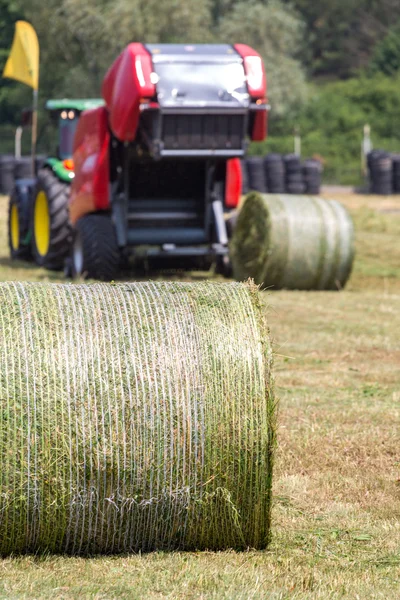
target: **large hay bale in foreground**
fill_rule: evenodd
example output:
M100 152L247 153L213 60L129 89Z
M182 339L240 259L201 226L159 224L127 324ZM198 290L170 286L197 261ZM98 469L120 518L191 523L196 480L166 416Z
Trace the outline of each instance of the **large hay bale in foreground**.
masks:
M307 290L333 290L343 288L351 272L354 255L354 236L352 220L344 207L338 202L310 196L264 195L252 191L247 197L237 220L231 243L231 255L234 275L239 281L251 277L259 284L265 287Z
M78 554L179 548L184 549L265 548L269 537L272 454L274 443L274 402L271 387L271 349L256 287L242 284L164 283L73 285L0 283L0 554L52 551Z

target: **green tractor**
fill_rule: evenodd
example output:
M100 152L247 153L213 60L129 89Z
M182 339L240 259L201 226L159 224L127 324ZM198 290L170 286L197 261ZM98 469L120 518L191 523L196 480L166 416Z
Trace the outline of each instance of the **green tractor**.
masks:
M47 157L36 172L35 178L17 179L9 201L8 236L11 258L16 259L32 260L37 264L48 269L62 269L66 258L70 251L72 236L72 230L70 225L68 207L71 183L74 177L73 152L73 140L78 121L82 112L86 110L96 108L104 104L103 99L86 99L80 100L65 99L61 100L50 100L45 104L50 113L51 120L57 131L57 149L54 156Z

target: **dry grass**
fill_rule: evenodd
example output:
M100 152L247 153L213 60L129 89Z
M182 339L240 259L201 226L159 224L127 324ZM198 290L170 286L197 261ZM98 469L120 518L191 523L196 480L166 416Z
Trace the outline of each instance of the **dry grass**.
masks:
M400 596L400 384L400 214L380 212L376 209L400 208L400 200L368 197L337 197L350 208L356 222L358 258L348 288L343 292L278 292L265 295L272 332L276 346L276 381L281 400L279 436L280 442L274 486L273 541L268 552L151 554L111 558L77 559L60 557L7 559L0 562L0 598L102 599L169 598L177 599L240 598L307 600L348 598L363 600L380 598L397 600ZM15 271L2 258L1 278L43 276L41 272L26 270L22 267Z

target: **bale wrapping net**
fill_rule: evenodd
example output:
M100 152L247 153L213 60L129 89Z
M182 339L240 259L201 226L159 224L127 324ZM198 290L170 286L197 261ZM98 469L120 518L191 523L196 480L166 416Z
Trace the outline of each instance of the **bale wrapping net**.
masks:
M239 214L231 243L231 255L234 275L239 281L251 276L256 283L265 287L307 290L333 290L343 288L351 272L354 255L354 234L352 220L345 208L338 202L310 196L264 195L252 191L247 197Z
M265 548L269 537L271 481L274 438L274 402L271 384L271 347L256 287L244 284L166 283L81 285L0 283L0 396L0 554L49 551L81 554L162 549L182 549Z

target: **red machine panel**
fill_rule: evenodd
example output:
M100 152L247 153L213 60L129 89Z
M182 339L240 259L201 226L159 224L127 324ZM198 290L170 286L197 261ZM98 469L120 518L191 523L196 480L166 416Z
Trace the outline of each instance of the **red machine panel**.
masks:
M267 91L267 86L265 70L261 56L252 48L244 44L235 44L234 48L243 59L244 68L247 79L247 84L250 96L254 99L262 99L266 97Z
M109 113L109 121L111 129L116 137L122 141L132 141L135 137L139 119L139 111L140 101L152 98L155 94L155 85L151 82L152 64L150 55L144 46L139 43L131 43L118 57L108 71L103 82L102 91Z
M243 62L247 80L247 86L251 98L259 105L266 104L267 84L265 71L262 59L258 53L250 47L244 44L235 44L234 48L243 59ZM265 139L267 134L268 115L266 110L259 110L253 115L251 138L254 141L261 141Z
M268 122L268 114L266 110L260 110L255 113L254 117L252 130L251 135L251 139L254 141L262 141L266 138L267 134Z
M108 128L108 116L105 106L94 109L83 112L79 120L74 140L74 149L73 156L75 172L75 177L72 183L70 202L70 218L73 225L82 216L91 212L109 209L109 148L110 134Z
M234 158L227 161L226 169L225 196L225 206L228 208L235 208L238 206L241 194L242 186L242 174L240 161L238 158Z

